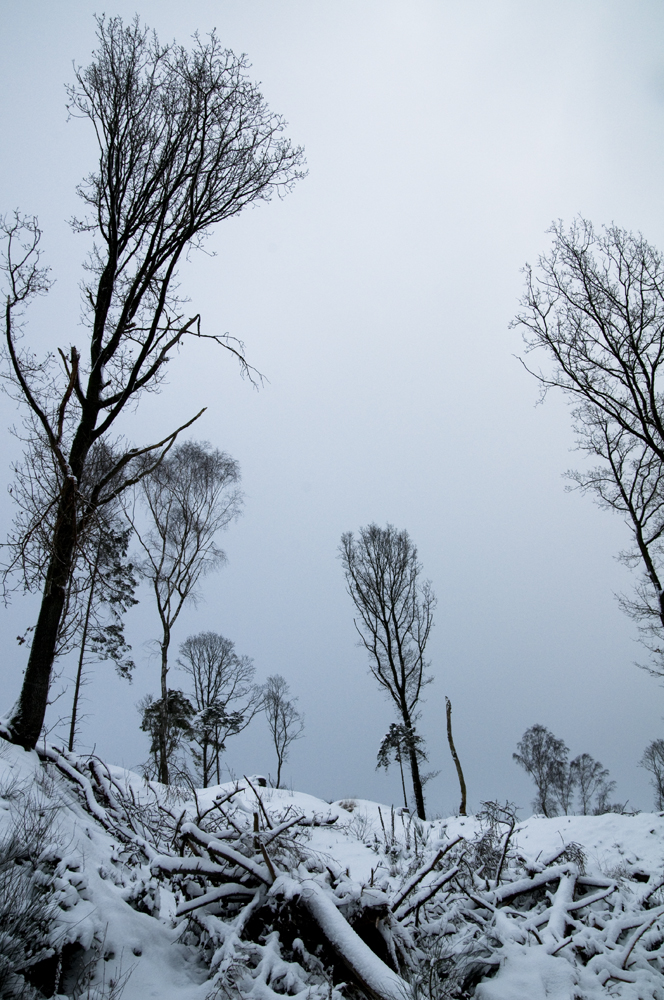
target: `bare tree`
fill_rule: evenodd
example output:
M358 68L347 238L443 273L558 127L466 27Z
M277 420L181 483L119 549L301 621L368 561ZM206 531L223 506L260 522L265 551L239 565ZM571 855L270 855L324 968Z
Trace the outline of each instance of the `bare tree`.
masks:
M232 641L216 633L208 631L187 638L180 648L179 666L188 674L193 684L193 696L194 714L191 721L190 743L202 786L207 788L214 777L218 785L221 781L220 758L225 749L228 738L244 730L263 706L263 691L255 682L255 669L250 657L237 655Z
M200 416L167 433L162 440L138 449L116 439L116 464L87 493L82 486L94 442L108 440L119 416L145 392L159 389L167 366L186 337L208 338L233 352L247 371L241 345L220 334L203 332L198 314L187 313L184 300L177 296L177 266L190 249L200 247L216 223L238 214L246 206L286 191L302 173L302 153L282 137L283 120L270 112L258 89L246 78L247 62L222 48L214 32L205 42L196 36L191 52L176 44L164 46L135 19L128 27L118 18L97 18L98 48L89 67L76 69L74 84L68 89L70 114L91 121L99 147L99 166L78 188L88 214L72 223L75 230L90 234L92 249L86 261L82 301L87 344L51 350L42 360L20 342L21 314L31 300L49 290L48 270L40 264L40 231L37 220L19 215L3 220L7 290L5 302L5 383L45 442L59 471L59 484L43 577L43 595L19 701L10 714L9 728L16 742L34 748L42 728L51 673L78 541L98 511L161 461L181 431Z
M655 791L655 807L658 811L664 809L664 739L654 739L646 748L639 764L651 773L651 782Z
M534 804L534 809L548 817L555 815L557 791L561 784L561 775L565 771L569 750L563 741L557 738L545 727L538 723L526 730L517 746L517 752L512 755L514 760L527 772L535 783L537 794Z
M416 547L405 530L399 532L390 524L384 529L372 524L360 530L358 540L349 532L342 536L340 551L347 587L357 612L355 623L360 639L370 656L370 669L377 681L394 703L407 735L406 743L418 818L425 819L424 797L415 739L415 724L419 716L418 707L423 686L428 682L425 649L432 625L436 600L429 581L420 582L421 565L418 561Z
M616 781L603 780L597 790L596 795L596 804L593 810L593 815L602 815L613 812L613 813L624 814L626 809L627 803L610 803L610 795L614 790L616 785Z
M303 735L304 729L304 716L296 709L297 698L290 698L289 686L284 677L280 675L272 675L267 678L263 691L264 705L267 721L277 757L277 764L276 787L281 787L281 776L283 765L288 758L291 744Z
M615 782L608 782L609 770L603 768L601 762L597 761L588 753L583 753L570 762L570 767L575 777L575 784L578 789L582 815L591 815L591 806L593 797L601 794L604 788L607 795L615 786Z
M622 598L622 607L637 620L645 643L655 657L651 671L660 676L664 673L664 596L662 567L664 520L664 408L660 381L664 364L664 258L642 238L612 225L597 234L590 222L580 219L567 232L560 222L552 227L553 245L551 252L540 258L536 272L526 267L526 293L514 325L521 326L529 350L542 348L552 364L545 370L532 371L544 391L558 387L569 397L580 450L602 463L588 470L567 473L580 489L591 493L600 506L620 513L630 528L634 545L621 556L629 566L641 565L645 573L634 598Z
M238 485L240 477L238 464L226 454L204 443L189 441L175 446L169 455L143 477L136 488L148 520L148 527L142 527L134 509L130 520L143 552L143 559L138 569L151 586L161 625L160 654L161 704L163 733L159 781L168 784L168 757L166 744L168 695L168 655L173 627L186 601L196 599L198 584L202 576L220 567L226 558L215 542L216 535L240 514L243 496Z

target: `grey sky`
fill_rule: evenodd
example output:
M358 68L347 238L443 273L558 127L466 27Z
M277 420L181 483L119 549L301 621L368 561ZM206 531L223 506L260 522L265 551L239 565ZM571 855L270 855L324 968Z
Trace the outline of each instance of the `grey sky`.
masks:
M124 429L140 443L209 405L196 433L231 453L242 464L247 513L223 538L230 565L205 583L202 602L184 616L174 643L203 628L221 631L254 659L260 677L283 672L307 717L307 736L295 746L285 774L296 786L327 798L351 795L399 800L398 778L374 773L375 754L392 717L357 647L336 549L341 533L374 520L409 529L440 600L430 651L435 682L428 690L422 723L436 770L427 798L433 811L453 810L459 793L444 739L444 695L453 699L456 740L474 806L487 797L513 798L527 811L533 792L510 759L518 737L534 721L549 726L576 754L587 750L610 768L618 797L649 808L648 778L636 765L647 741L662 734L662 690L632 662L644 657L612 594L631 585L629 575L613 558L629 537L618 521L564 488L563 471L577 462L566 406L560 398L536 408L537 386L512 356L520 351L519 335L507 329L523 285L518 269L547 248L549 222L581 213L598 224L614 221L663 247L664 8L657 2L434 2L375 0L193 0L188 5L141 0L139 14L165 41L216 27L225 46L248 54L269 104L289 121L288 136L306 147L310 174L286 200L248 212L218 229L208 247L217 256L195 255L182 273L183 285L209 329L237 335L270 384L256 394L228 357L196 344L184 349L161 396L146 399ZM57 286L32 312L29 334L39 346L65 346L83 334L77 324L81 245L64 221L78 210L74 186L95 165L92 132L83 122L66 122L64 83L71 81L71 62L86 63L94 46L93 1L0 3L0 184L2 208L38 214ZM158 635L156 614L146 595L129 622L140 670L129 688L101 664L90 687L84 742L116 762L134 766L146 755L134 702L157 685L157 662L146 641ZM25 654L13 637L33 621L35 603L18 596L0 618L5 657L3 701L17 693ZM275 769L260 720L229 748L227 764L237 772ZM1 475L8 483L18 444L7 435ZM15 405L0 399L0 426L16 421ZM131 18L137 4L118 0L106 12ZM66 695L52 710L67 712Z

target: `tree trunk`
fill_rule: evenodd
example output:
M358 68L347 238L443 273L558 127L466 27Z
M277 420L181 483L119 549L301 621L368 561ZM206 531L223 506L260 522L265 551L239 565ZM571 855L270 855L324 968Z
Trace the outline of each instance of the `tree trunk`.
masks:
M81 637L81 643L75 685L68 746L69 752L73 752L76 731L77 711L80 692L89 624L96 585L101 546L101 541L97 547L94 565L92 570L89 596L87 604L83 630Z
M73 476L65 481L58 508L51 555L46 575L42 599L21 692L9 722L9 727L13 735L13 741L27 749L34 749L41 733L47 706L51 675L62 617L65 606L67 585L73 568L76 533L76 504L77 482Z
M404 799L404 807L408 810L408 804L407 795L404 776L403 763L402 759L401 752L399 752L398 761L400 769L401 780Z
M409 758L417 816L422 820L426 819L422 785L419 769L419 763L417 757L417 749L413 740L409 739L407 747ZM404 716L404 724L408 734L412 734L414 731L409 717L406 713Z
M202 767L203 789L208 787L209 770L208 751L209 744L206 737L203 735L202 748Z
M167 740L168 732L168 691L167 684L168 662L168 650L170 642L170 628L164 623L163 638L160 646L161 650L161 704L159 742L159 781L165 785L169 785L168 752Z
M464 777L458 756L454 744L452 732L451 713L452 709L450 699L446 697L447 736L451 754L455 764L459 781L461 796L461 801L459 811L459 816L466 816L466 786Z

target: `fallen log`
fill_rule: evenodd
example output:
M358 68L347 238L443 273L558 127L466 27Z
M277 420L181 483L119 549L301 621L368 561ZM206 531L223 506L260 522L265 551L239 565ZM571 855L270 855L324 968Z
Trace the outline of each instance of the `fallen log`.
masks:
M289 876L281 875L270 890L270 895L281 895L288 899L297 898L317 925L324 938L364 989L377 1000L407 1000L411 992L409 984L383 962L356 933L338 909L332 894L312 878L299 882Z

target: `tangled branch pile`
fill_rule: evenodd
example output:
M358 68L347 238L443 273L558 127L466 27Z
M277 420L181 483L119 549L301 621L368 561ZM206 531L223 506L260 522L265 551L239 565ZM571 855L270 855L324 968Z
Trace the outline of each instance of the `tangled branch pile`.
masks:
M151 927L177 948L190 990L177 995L205 998L239 996L263 1000L300 993L312 998L367 997L390 1000L476 997L488 1000L519 996L660 998L664 965L664 873L626 862L610 877L591 870L579 844L567 843L547 856L532 857L519 845L519 830L511 812L491 803L475 821L467 820L467 835L451 835L444 823L425 824L404 814L379 815L378 829L359 809L353 815L337 805L320 812L300 808L301 798L259 787L254 778L200 793L166 790L92 758L83 759L48 748L39 753L55 788L52 798L76 812L78 833L107 847L81 873L80 851L50 848L43 856L44 885L52 908L50 937L25 973L41 995L110 996L120 980L118 952L125 948L125 996L141 993L139 932L131 938L128 913L135 912L143 941ZM354 845L373 860L369 878L358 880L338 860ZM123 911L124 942L116 941L113 921L103 925L101 887ZM347 846L335 856L320 846L335 837ZM133 965L126 969L126 951L133 939ZM109 960L116 960L116 972L104 982Z

